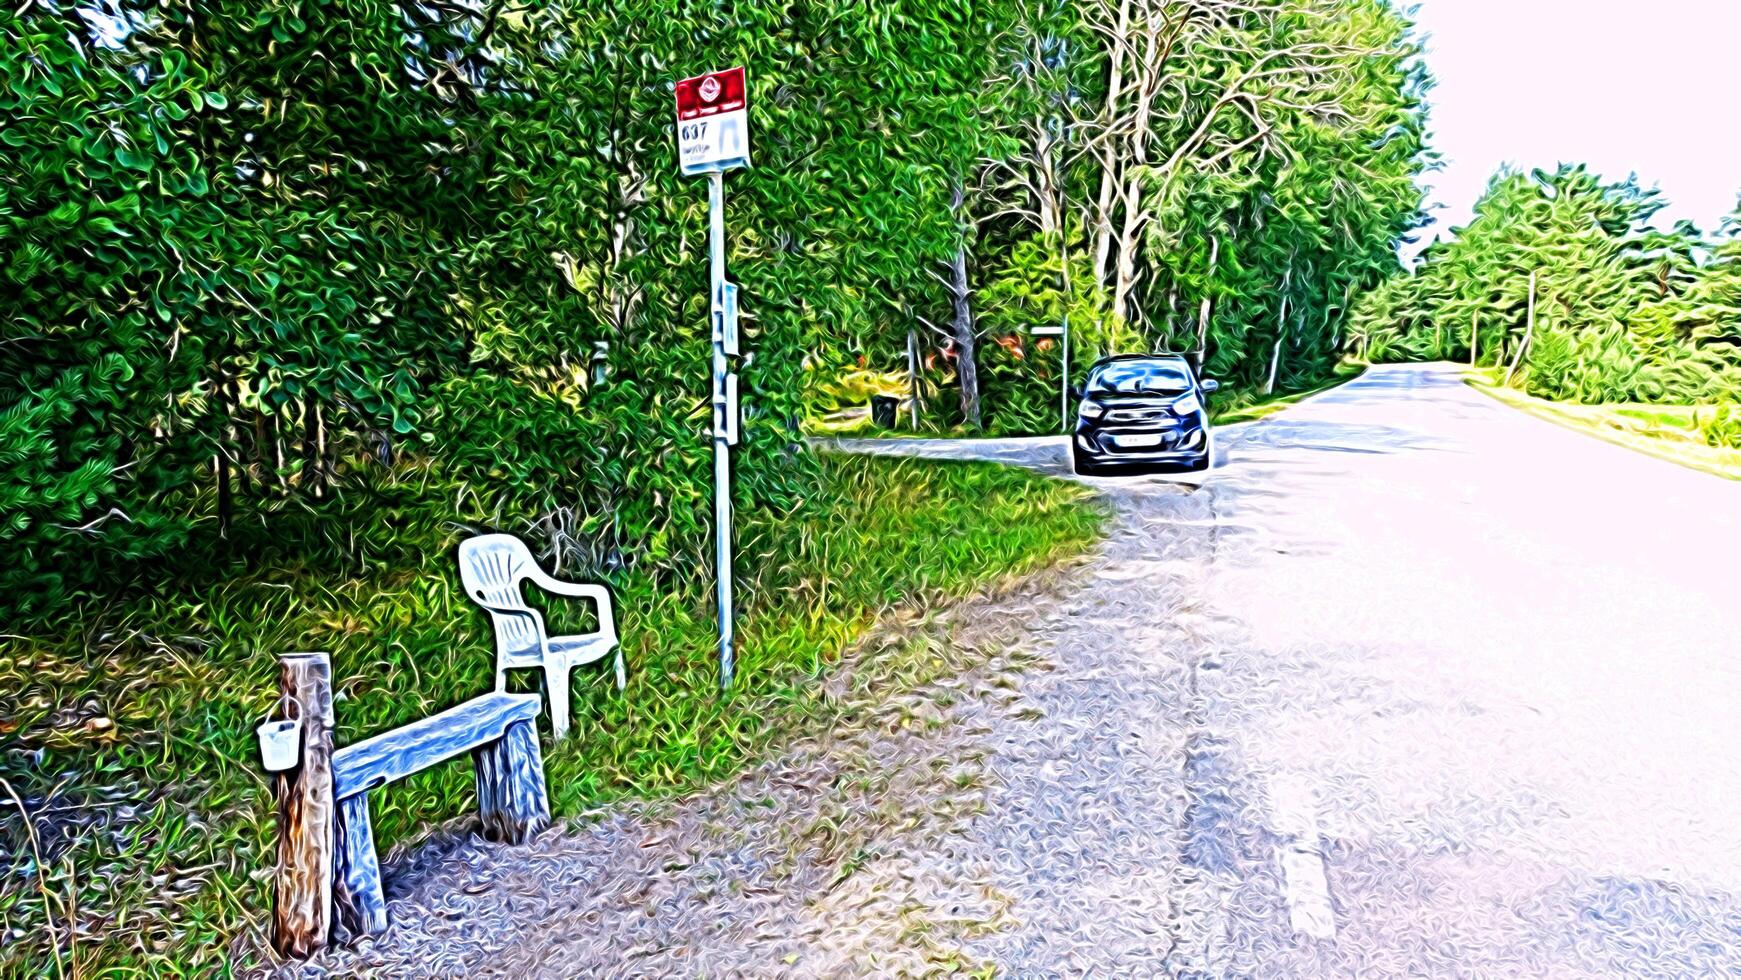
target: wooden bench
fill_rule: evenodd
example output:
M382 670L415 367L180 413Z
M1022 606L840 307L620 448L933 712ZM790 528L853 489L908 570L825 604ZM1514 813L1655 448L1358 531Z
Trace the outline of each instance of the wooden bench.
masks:
M388 784L469 751L472 755L483 835L494 840L523 844L551 823L535 720L542 709L539 695L495 692L335 751L331 749L330 666L324 654L298 654L280 661L288 700L315 708L305 714L302 765L278 778L280 845L273 944L286 955L306 956L332 937L340 940L382 933L387 927L386 906L369 812L369 795Z

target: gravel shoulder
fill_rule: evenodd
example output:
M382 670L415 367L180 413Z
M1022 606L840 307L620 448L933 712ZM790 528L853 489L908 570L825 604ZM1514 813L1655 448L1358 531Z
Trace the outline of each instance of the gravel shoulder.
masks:
M1139 519L1146 497L1115 495L1116 529L1103 554L1084 565L1040 576L1007 594L968 602L928 618L889 623L832 674L828 709L793 735L782 754L729 784L676 801L615 805L519 848L496 846L458 827L390 855L384 866L393 926L386 935L277 971L279 976L916 976L986 973L1015 962L1058 964L1116 949L1123 964L1155 967L1166 952L1151 929L1170 914L1172 842L1183 806L1170 698L1187 669L1172 653L1130 661L1131 649L1164 650L1176 589L1144 545ZM1119 583L1113 609L1090 597L1098 580ZM1104 902L1116 894L1129 895L1114 916Z

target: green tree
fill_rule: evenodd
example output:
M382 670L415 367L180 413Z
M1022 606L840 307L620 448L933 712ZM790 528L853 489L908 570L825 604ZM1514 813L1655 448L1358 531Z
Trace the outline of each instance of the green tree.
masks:
M1506 367L1506 377L1543 397L1582 401L1700 401L1729 386L1723 354L1703 330L1722 317L1698 314L1700 289L1719 276L1721 244L1707 244L1687 222L1665 232L1651 223L1663 205L1657 192L1642 189L1635 179L1607 184L1583 166L1563 165L1554 171L1500 172L1476 207L1474 219L1451 240L1425 250L1417 270L1363 297L1355 319L1354 346L1378 359L1468 358ZM1535 323L1530 322L1530 284L1535 282Z

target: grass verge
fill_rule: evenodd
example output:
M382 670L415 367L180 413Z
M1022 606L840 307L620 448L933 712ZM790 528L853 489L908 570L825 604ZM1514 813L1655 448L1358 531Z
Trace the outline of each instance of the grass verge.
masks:
M1341 362L1336 368L1331 377L1319 384L1303 390L1279 392L1268 396L1240 391L1212 396L1211 419L1217 424L1233 424L1252 421L1274 414L1301 401L1354 380L1365 372L1366 365L1353 362Z
M1741 480L1741 450L1713 447L1703 438L1701 421L1716 411L1712 406L1669 406L1649 404L1586 405L1555 402L1537 398L1500 383L1499 372L1491 370L1466 370L1465 382L1505 404L1547 420L1586 433L1616 445L1700 471L1733 480Z
M0 774L19 799L0 794L0 840L6 840L0 896L0 976L206 976L229 973L228 940L258 926L269 900L270 794L255 757L252 726L272 705L276 654L297 648L333 651L340 745L414 719L490 688L494 655L485 620L458 591L452 554L457 528L402 511L364 514L327 534L429 535L381 553L424 556L419 563L384 562L337 579L321 566L285 559L164 585L152 596L76 610L29 636L0 636ZM618 589L619 622L631 668L629 689L618 696L603 671L576 673L575 738L545 749L552 805L560 817L623 796L655 797L701 787L735 772L818 703L818 679L870 625L893 609L926 608L1019 578L1086 550L1097 540L1104 514L1081 487L994 465L828 456L820 494L793 519L745 515L744 536L761 542L777 588L748 588L740 623L739 686L728 699L715 695L710 585L704 574L675 591L625 584ZM462 760L437 767L376 795L373 821L381 847L474 809L469 766ZM452 502L432 492L405 506L444 514ZM563 630L565 610L547 605L553 630Z

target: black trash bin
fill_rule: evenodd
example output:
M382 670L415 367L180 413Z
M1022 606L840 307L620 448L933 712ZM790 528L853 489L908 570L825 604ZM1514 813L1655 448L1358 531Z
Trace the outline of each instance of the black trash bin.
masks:
M899 398L881 395L873 395L870 399L870 411L873 424L878 428L891 429L895 427L899 404Z

